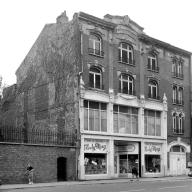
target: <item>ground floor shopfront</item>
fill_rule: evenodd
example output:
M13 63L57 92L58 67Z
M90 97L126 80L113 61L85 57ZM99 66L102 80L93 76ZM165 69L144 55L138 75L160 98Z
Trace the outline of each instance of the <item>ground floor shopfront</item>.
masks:
M137 169L140 177L160 177L166 175L167 165L167 141L158 139L131 138L127 138L107 136L102 136L98 137L93 135L91 136L82 136L81 148L80 152L79 163L79 179L85 180L96 179L121 178L123 177L132 178L132 169L135 168Z

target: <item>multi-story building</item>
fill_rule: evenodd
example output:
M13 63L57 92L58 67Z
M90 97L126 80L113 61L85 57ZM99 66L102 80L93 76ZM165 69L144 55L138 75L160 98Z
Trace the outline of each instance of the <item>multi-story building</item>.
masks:
M66 162L72 167L69 159L76 158L77 166L73 166L79 179L95 179L108 178L131 177L132 168L136 167L141 177L156 177L168 175L181 175L187 173L190 160L191 145L191 123L190 119L191 113L190 103L191 81L191 53L187 51L150 37L143 32L143 28L126 16L119 16L105 15L104 20L82 12L75 14L71 22L64 13L57 18L57 23L46 25L42 32L16 73L18 90L17 103L24 107L17 113L17 124L27 123L27 129L48 129L57 132L57 139L63 130L76 132L76 153L67 151ZM66 156L64 151L61 156Z

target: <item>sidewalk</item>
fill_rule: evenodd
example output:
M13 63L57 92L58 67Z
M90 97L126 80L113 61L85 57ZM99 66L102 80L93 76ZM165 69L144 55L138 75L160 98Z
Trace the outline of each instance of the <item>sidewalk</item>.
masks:
M43 183L35 183L31 185L27 184L16 184L2 185L0 186L0 190L2 189L6 190L11 189L15 189L32 188L50 187L58 186L73 185L83 185L100 184L112 184L117 183L134 182L138 182L138 180L137 179L119 178L118 179L100 180L82 181L71 181L61 182ZM141 178L140 177L139 182L147 182L164 181L172 181L187 180L192 179L192 177L184 176L177 176L175 177L169 177L151 178Z

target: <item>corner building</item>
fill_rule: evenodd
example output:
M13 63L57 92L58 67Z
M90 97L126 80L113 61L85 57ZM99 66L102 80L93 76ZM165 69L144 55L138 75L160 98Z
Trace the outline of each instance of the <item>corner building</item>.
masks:
M123 17L119 16L105 15L103 20L90 15L80 12L78 15L81 27L81 42L82 68L80 72L80 87L79 110L81 147L80 149L78 173L80 179L98 179L128 177L132 177L132 168L136 166L140 177L157 177L169 175L178 175L187 174L188 169L187 164L190 159L190 86L191 53L171 45L148 36L143 32L143 28L133 21L127 15Z

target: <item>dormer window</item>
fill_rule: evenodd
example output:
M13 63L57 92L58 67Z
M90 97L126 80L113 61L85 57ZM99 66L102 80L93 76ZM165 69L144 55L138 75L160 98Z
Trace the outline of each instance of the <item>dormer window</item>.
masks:
M133 65L134 64L133 59L133 47L130 45L126 43L121 43L119 47L119 60L120 62Z
M89 38L89 47L88 51L89 49L89 54L92 54L98 56L102 56L102 57L104 56L104 52L102 50L102 40L100 36L99 35L91 34Z

